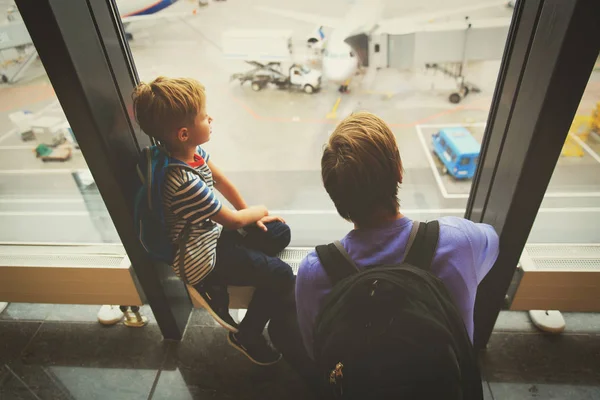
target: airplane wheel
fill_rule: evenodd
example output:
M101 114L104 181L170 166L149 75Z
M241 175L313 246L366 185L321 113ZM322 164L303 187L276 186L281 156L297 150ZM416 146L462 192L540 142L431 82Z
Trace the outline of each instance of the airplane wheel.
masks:
M308 84L304 86L304 92L308 94L312 94L314 92L314 88L310 85L308 85Z
M456 104L460 103L461 99L462 99L459 93L453 93L449 96L449 100L452 104Z
M8 81L8 77L6 75L2 74L1 79L2 83L7 83Z
M252 90L256 92L260 91L262 89L262 85L258 82L253 82L251 86Z

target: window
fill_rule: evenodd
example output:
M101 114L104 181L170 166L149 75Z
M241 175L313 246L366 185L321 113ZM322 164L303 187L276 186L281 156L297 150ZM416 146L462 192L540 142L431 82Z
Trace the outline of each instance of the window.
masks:
M453 164L455 162L456 162L457 157L455 153L452 150L448 149L448 151L452 159Z
M0 242L39 243L120 243L119 238L66 118L34 46L30 40L18 49L3 50L3 56L13 64L2 72L9 83L0 89L0 100L4 105L0 131ZM23 23L22 29L27 32Z
M568 136L556 165L542 204L528 240L529 243L550 243L600 244L600 239L600 182L598 178L600 171L600 89L599 83L600 70L593 71L570 128Z
M0 100L3 104L0 122L0 299L4 301L88 304L142 304L124 249L75 137L82 137L79 131L74 132L61 107L26 27L15 10L11 27L20 34L6 37L2 53L5 63L2 72L6 81L0 90ZM59 46L56 40L37 40L41 54L45 56L50 46Z
M600 88L599 84L600 71L595 70L590 77L560 155L520 260L523 277L513 300L512 307L519 310L528 309L551 309L560 311L597 312L600 306L598 293L600 265L600 182L598 178L600 174Z
M379 53L380 51L380 46L379 44L375 44L374 49L375 53Z
M353 226L340 218L322 185L320 175L320 161L323 145L338 122L352 112L360 109L373 111L386 120L396 135L405 170L404 182L399 193L404 213L413 218L429 221L442 215L462 215L470 192L471 179L457 180L443 173L444 165L433 151L432 135L444 128L467 127L481 144L509 26L471 29L469 41L480 54L473 54L463 80L481 88L480 94L473 90L456 105L449 101L450 95L459 91L456 84L463 54L464 31L453 28L414 39L420 48L408 54L407 37L393 32L400 28L387 23L395 18L415 16L415 23L427 22L423 16L448 12L447 20L464 21L465 15L453 12L465 2L450 0L441 8L431 6L416 14L406 3L394 6L378 21L379 33L387 33L390 40L376 40L375 50L388 55L389 66L378 73L367 90L360 85L362 78L353 63L343 64L351 52L355 59L368 54L364 49L352 49L329 27L323 29L323 53L311 51L306 46L308 35L322 16L318 7L307 11L300 3L282 2L268 9L252 2L213 2L192 14L195 5L188 2L178 2L144 21L143 15L125 26L133 38L129 43L138 74L143 81L149 81L160 75L195 77L207 87L208 112L214 117L212 138L205 146L214 161L236 185L249 204L265 204L272 214L280 214L292 227L292 246L312 245L344 235ZM309 95L295 87L279 89L273 85L254 93L249 83L231 82L232 76L252 69L245 61L267 62L279 53L277 41L259 39L259 32L290 31L293 60L276 60L288 66L293 62L312 68L308 78L320 83L320 88ZM224 49L223 34L233 28L256 32L257 40L246 35L243 48ZM357 12L366 16L379 10L366 2L341 2L337 15L341 20ZM513 11L499 4L480 12L485 18L505 18L509 21ZM172 12L190 13L181 20L159 17ZM416 67L404 64L417 53L424 61ZM341 95L339 89L350 78L349 92ZM438 69L435 74L423 69L426 63ZM288 39L282 41L282 53L288 53ZM124 13L126 1L117 1L120 12Z

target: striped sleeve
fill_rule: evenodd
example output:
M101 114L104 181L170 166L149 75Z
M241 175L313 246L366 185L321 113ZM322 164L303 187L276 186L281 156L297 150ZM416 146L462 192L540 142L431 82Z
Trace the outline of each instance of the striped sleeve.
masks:
M208 162L210 157L209 153L200 146L197 146L197 153L203 158L205 162Z
M212 189L208 187L204 181L197 176L189 173L184 173L182 177L183 181L174 192L169 205L171 212L180 219L189 220L193 223L199 223L211 217L220 211L222 205L215 195Z

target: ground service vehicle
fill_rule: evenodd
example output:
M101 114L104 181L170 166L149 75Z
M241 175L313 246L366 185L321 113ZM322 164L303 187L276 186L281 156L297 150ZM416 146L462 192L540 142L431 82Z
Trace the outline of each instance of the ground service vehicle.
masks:
M480 145L466 128L460 127L442 129L432 136L434 154L435 153L443 164L442 173L448 173L455 178L460 179L469 179L473 177L476 170L480 152Z
M256 62L249 61L248 63L256 68L249 71L232 75L230 80L239 80L242 85L246 82L251 82L251 86L254 91L260 91L269 84L273 84L280 88L295 88L302 90L306 93L311 94L320 89L321 83L321 72L313 70L301 65L294 64L284 71L279 63L273 63L263 64Z

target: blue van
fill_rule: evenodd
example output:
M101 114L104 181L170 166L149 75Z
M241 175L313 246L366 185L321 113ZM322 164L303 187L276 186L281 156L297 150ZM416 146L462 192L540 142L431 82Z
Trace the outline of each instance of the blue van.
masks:
M433 146L434 152L442 162L444 174L448 173L458 179L469 179L474 176L480 153L480 145L468 130L462 127L448 128L442 129L433 135Z

